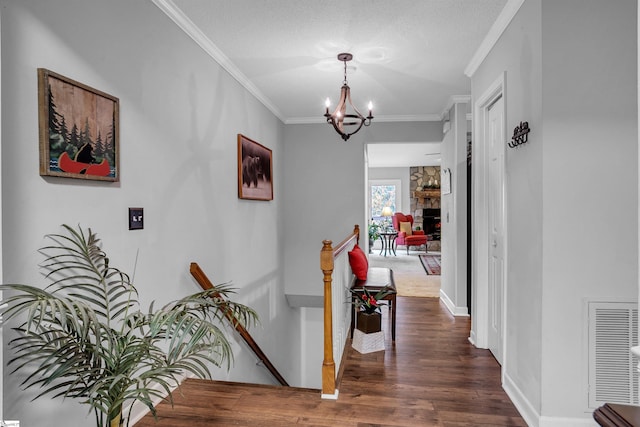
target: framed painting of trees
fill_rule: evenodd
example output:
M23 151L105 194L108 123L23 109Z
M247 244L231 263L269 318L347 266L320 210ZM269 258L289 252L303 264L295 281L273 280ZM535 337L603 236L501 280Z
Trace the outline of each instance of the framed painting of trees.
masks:
M40 67L38 73L40 164L40 175L118 182L119 178L119 100L115 97Z

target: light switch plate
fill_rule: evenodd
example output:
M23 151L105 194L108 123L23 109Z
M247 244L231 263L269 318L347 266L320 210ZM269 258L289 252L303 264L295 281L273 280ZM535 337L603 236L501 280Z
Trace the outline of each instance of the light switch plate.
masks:
M143 208L129 208L129 230L135 230L144 228L143 219Z

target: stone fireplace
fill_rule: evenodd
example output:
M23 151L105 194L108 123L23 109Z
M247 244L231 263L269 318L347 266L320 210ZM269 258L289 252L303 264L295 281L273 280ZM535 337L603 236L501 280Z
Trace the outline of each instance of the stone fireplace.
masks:
M429 240L440 240L441 234L440 235L441 229L440 225L441 221L440 214L440 209L432 208L424 208L423 211L423 228L428 236L429 234Z
M428 245L430 250L440 250L440 230L435 228L435 224L440 222L440 167L430 166L410 167L410 213L414 219L414 226L419 226L423 228L427 234L431 234Z

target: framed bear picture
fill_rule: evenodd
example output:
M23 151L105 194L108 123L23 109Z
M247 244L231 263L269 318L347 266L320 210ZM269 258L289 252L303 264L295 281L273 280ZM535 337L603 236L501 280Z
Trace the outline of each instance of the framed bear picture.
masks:
M272 150L271 150L243 135L238 134L237 140L238 148L238 196L240 199L261 200L268 201L273 199Z
M117 182L119 178L119 102L118 98L43 68L38 68L40 175Z

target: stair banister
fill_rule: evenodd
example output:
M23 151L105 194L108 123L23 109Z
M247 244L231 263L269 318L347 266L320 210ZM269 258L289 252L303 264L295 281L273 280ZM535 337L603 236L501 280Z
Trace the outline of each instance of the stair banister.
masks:
M333 399L337 398L336 379L336 368L334 354L334 337L333 308L336 303L333 296L333 275L335 267L335 260L339 256L346 250L359 243L360 230L358 225L356 224L352 233L334 248L331 240L324 240L320 255L320 266L323 273L324 295L324 303L323 307L324 313L324 356L322 368L322 398ZM342 262L343 267L348 269L348 262ZM338 307L346 302L341 300L337 302ZM342 256L346 257L347 253Z
M244 326L235 321L229 310L225 312L226 317L258 358L278 382L283 386L290 386L282 376L256 342ZM210 289L214 286L196 262L192 262L190 265L190 272L204 290Z

